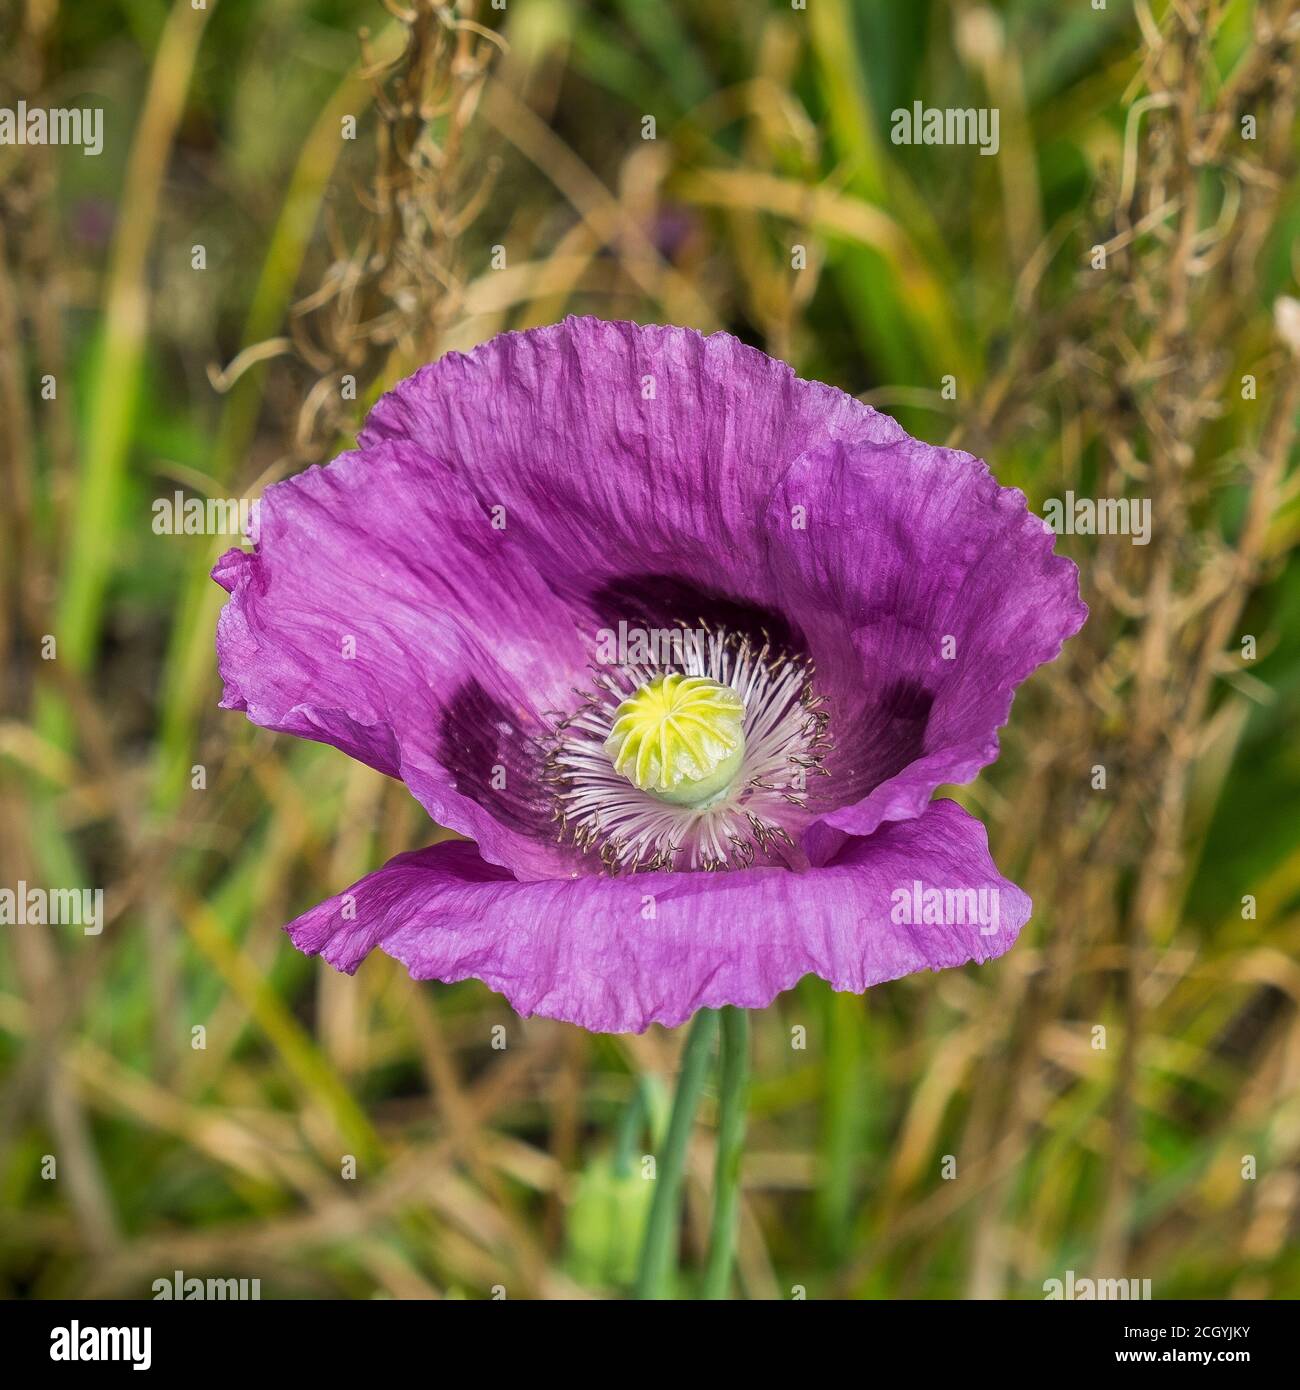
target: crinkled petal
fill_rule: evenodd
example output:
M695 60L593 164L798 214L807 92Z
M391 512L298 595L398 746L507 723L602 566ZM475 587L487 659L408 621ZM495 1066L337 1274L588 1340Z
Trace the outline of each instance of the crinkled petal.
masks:
M784 609L798 615L818 668L818 687L829 700L836 751L826 760L837 808L824 818L834 828L864 836L884 822L920 815L939 785L969 781L998 755L997 729L1007 721L1016 687L1039 666L1054 659L1086 619L1074 563L1053 553L1054 535L1017 489L1000 487L980 459L903 436L883 443L838 441L809 451L785 475L772 500L771 527L786 538L769 550L769 565Z
M721 332L708 336L683 328L571 318L554 326L499 335L468 354L449 353L398 385L375 405L358 440L363 449L385 440L410 441L444 459L482 508L500 506L544 581L569 604L581 634L592 644L599 628L618 623L696 621L700 607L727 603L770 609L776 597L767 579L767 502L786 469L809 448L847 433L886 440L902 434L896 423L834 388L798 378L789 366Z
M676 1027L701 1007L762 1008L808 973L816 973L840 991L855 991L923 969L938 969L996 957L1010 948L1031 911L1027 895L996 873L983 826L954 803L940 800L918 818L885 826L869 837L848 839L825 866L804 873L757 868L725 874L658 874L521 883L479 857L473 845L455 841L399 856L346 891L305 913L286 928L296 946L351 974L376 946L405 964L414 978L451 982L475 977L502 994L521 1015L539 1014L603 1032L640 1032L653 1022ZM949 926L909 921L918 891L986 890L982 926L972 902L962 897L962 913L948 909Z
M407 784L436 822L477 839L485 856L527 877L572 872L572 855L555 847L550 804L538 781L548 712L572 705L572 683L585 661L567 614L528 563L509 531L495 530L474 502L449 483L439 460L408 445L388 442L269 488L261 502L257 549L226 552L212 574L231 594L219 620L217 646L226 708L243 710L258 725L326 742Z

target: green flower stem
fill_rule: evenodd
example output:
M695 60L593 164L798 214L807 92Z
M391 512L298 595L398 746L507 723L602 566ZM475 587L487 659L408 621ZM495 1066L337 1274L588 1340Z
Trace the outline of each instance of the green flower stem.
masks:
M740 1172L744 1145L750 1064L750 1027L747 1010L729 1006L721 1013L720 1102L713 1213L709 1258L702 1292L706 1299L720 1300L728 1297L733 1263L740 1192Z
M662 1299L671 1296L670 1277L675 1265L686 1153L696 1110L710 1062L719 1017L715 1010L703 1009L696 1014L687 1039L664 1148L656 1167L655 1188L642 1249L636 1295L640 1299Z
M637 1083L632 1096L628 1102L620 1119L613 1150L612 1165L614 1175L619 1178L631 1177L634 1167L634 1157L647 1117L648 1110L646 1084L643 1077Z

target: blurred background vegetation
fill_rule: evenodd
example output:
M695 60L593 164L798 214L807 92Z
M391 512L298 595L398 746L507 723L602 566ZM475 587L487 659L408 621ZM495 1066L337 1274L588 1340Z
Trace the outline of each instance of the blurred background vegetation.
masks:
M807 0L532 0L387 9L368 0L7 1L0 23L0 105L102 106L104 153L0 145L0 654L0 884L102 885L107 928L0 927L0 1286L11 1296L143 1296L170 1274L260 1277L263 1297L556 1297L626 1293L646 1202L638 1161L662 1131L680 1037L602 1037L513 1014L482 985L418 986L382 957L348 980L289 948L281 924L434 831L406 791L329 749L269 735L218 709L212 634L222 595L206 576L226 538L154 534L154 498L247 496L344 446L377 393L435 354L576 312L727 330L894 414L917 436L972 449L1037 506L1066 494L1152 499L1153 538L1067 536L1094 617L1081 637L1020 695L999 763L958 796L988 823L998 865L1035 897L1035 919L1003 960L840 997L810 978L754 1019L755 1068L735 1293L750 1297L1042 1297L1047 1278L1150 1277L1156 1297L1300 1294L1300 744L1300 519L1293 476L1298 391L1297 9L1293 3L1191 0ZM913 103L999 108L1001 151L891 144L890 111ZM714 1126L709 1096L689 1160L680 1292L694 1293L707 1223Z

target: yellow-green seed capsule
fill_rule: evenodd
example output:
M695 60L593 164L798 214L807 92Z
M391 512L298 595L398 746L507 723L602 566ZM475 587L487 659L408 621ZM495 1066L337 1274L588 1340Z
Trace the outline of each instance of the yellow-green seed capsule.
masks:
M744 705L733 688L706 677L673 674L656 678L619 705L604 746L616 770L638 788L666 802L689 807L702 807L724 795L739 771L744 758Z

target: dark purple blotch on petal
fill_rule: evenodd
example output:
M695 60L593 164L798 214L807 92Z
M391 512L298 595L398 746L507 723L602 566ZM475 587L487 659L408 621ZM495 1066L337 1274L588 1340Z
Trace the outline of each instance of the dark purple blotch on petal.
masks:
M540 780L546 752L540 742L521 735L516 716L477 680L468 679L450 697L441 715L438 745L438 760L450 773L457 791L490 813L495 820L519 836L554 840L553 801Z
M603 626L616 630L620 621L653 629L685 627L692 628L701 623L712 630L723 630L748 640L756 648L769 641L776 648L798 656L806 655L806 642L791 618L779 610L670 575L631 575L606 581L591 593L591 604Z

